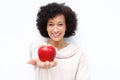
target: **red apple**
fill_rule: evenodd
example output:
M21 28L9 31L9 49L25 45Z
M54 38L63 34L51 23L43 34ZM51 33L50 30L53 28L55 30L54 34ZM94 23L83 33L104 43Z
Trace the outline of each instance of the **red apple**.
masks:
M56 55L56 50L53 46L49 45L43 45L39 47L38 52L38 56L40 60L44 62L45 61L53 61Z

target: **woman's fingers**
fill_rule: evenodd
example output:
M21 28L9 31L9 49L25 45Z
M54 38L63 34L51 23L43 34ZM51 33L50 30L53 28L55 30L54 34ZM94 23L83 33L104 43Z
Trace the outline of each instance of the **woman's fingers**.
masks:
M44 62L43 62L39 60L38 60L36 65L41 68L45 67L44 66Z
M50 66L53 67L55 67L57 65L57 61L52 61L54 62L50 62Z
M51 62L47 61L43 62L39 60L38 60L36 65L41 68L48 69L56 66L57 65L57 61L53 61Z
M36 65L36 60L32 59L27 62L29 64Z
M45 69L47 69L51 68L50 63L49 61L45 61L44 65Z

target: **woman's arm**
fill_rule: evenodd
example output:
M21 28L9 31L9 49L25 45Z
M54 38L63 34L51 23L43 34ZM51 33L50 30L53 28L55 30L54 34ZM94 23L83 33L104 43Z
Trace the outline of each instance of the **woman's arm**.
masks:
M84 53L84 51L80 58L80 63L79 61L78 69L76 75L76 80L90 80L90 73L89 72L87 59Z

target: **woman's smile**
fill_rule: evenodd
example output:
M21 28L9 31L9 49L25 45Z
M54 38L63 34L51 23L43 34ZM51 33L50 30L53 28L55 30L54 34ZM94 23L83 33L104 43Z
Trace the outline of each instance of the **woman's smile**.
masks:
M53 37L57 38L61 35L58 33L53 33L53 35L52 33Z

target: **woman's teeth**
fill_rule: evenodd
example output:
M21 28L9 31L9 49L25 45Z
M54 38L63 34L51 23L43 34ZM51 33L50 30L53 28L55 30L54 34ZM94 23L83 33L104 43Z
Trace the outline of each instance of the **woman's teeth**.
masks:
M53 34L54 37L59 37L60 34Z

